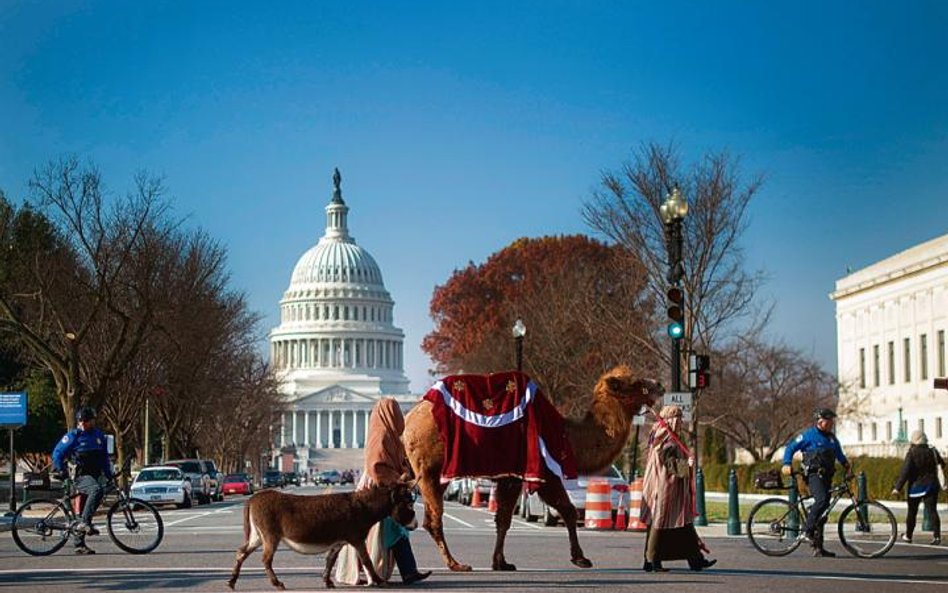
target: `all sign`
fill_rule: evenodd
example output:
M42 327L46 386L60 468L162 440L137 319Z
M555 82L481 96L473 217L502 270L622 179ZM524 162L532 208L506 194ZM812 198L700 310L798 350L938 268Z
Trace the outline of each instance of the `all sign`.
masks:
M673 392L669 393L665 393L663 403L665 405L675 405L680 407L683 412L683 420L686 422L691 422L692 418L692 406L693 404L691 392Z

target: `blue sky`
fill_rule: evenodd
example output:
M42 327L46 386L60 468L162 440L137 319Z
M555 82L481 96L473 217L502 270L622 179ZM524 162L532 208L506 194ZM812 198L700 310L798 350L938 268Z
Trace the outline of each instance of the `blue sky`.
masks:
M470 261L481 262L519 236L589 232L578 212L604 170L617 169L643 141L677 142L687 159L721 148L740 156L744 173L766 175L743 242L750 268L764 269L771 278L763 293L778 303L772 335L810 353L835 371L835 309L827 296L848 266L857 269L948 231L948 4L941 2L567 2L563 1L440 3L299 2L257 7L234 2L0 2L0 185L12 199L23 198L34 167L66 153L95 161L113 190L121 193L140 169L164 175L179 214L209 231L228 248L234 283L272 327L294 263L322 235L333 166L341 168L351 233L377 259L396 305L395 321L406 333L406 371L416 392L427 387L429 362L418 346L431 327L428 306L433 288Z

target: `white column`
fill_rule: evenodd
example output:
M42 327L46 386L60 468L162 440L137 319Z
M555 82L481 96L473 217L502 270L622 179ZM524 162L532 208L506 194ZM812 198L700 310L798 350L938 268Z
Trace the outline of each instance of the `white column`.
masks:
M329 448L335 448L334 433L334 424L336 412L334 410L330 410L328 414L328 433L327 437L328 443Z
M347 414L345 410L340 412L341 439L341 443L340 444L341 448L348 448L348 441L347 418Z
M299 443L298 434L297 418L298 414L296 410L290 413L292 414L292 441L295 445Z
M311 415L308 411L304 411L304 443L307 447L311 447L310 434L310 421Z
M364 430L365 438L363 442L367 442L367 437L369 430L369 421L371 416L371 412L367 409L364 413Z
M285 446L285 441L286 419L286 414L282 412L281 416L280 429L280 447Z
M323 414L321 410L316 412L316 447L319 448L323 447L321 426L322 422Z

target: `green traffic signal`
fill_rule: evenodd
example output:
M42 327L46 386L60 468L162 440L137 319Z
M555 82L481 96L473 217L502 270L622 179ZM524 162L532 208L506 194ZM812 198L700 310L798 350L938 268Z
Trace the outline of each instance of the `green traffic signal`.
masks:
M667 335L673 339L681 339L684 334L684 328L682 324L678 322L671 322L667 327Z

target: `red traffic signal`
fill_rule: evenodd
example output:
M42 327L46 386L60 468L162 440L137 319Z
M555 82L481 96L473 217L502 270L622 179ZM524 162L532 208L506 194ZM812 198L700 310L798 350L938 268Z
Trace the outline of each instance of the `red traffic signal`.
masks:
M691 360L690 371L693 387L697 389L704 389L710 386L710 355L692 355Z

